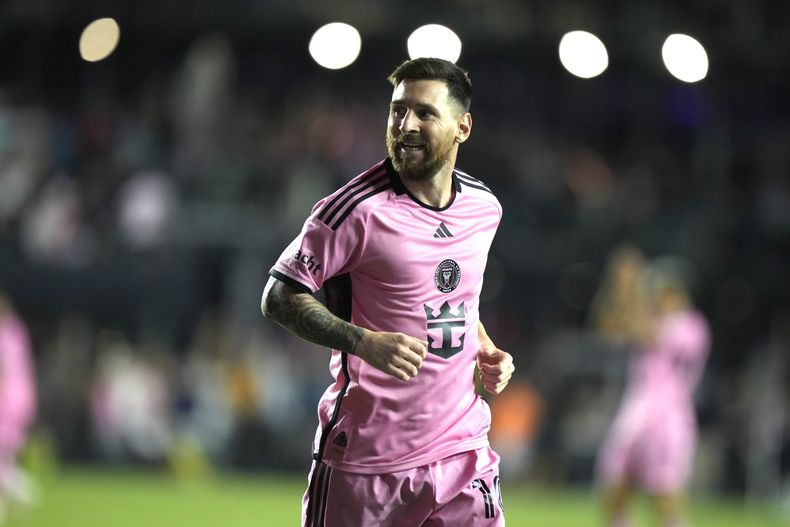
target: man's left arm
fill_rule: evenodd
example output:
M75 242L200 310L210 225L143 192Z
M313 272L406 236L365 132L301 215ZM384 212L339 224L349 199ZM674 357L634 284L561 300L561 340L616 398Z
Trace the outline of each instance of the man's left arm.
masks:
M496 347L486 332L482 322L478 322L478 337L479 347L477 357L477 363L482 383L486 391L495 395L501 393L507 385L514 371L513 357L508 353Z

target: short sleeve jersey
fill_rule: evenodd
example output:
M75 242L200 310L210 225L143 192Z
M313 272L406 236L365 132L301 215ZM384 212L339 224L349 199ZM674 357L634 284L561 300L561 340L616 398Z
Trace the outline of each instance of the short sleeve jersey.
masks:
M0 382L0 430L0 442L9 435L21 435L34 418L36 408L36 394L31 345L29 335L25 325L22 320L15 315L10 313L0 314L0 371L2 375Z
M421 203L407 191L388 158L358 176L331 195L318 202L295 240L287 247L269 273L305 292L324 290L329 309L353 324L376 331L400 332L429 342L429 353L416 377L404 382L378 370L356 356L333 349L329 367L334 380L322 396L318 409L319 423L312 456L338 469L360 473L388 473L421 466L454 454L486 446L491 414L486 403L474 390L474 370L478 345L479 300L488 253L502 214L501 205L485 184L457 170L453 171L454 198L441 210Z
M655 340L647 349L637 355L630 371L628 398L641 399L666 408L677 408L679 412L692 408L694 391L703 373L709 352L710 338L708 326L702 314L693 310L685 310L666 316L659 322Z

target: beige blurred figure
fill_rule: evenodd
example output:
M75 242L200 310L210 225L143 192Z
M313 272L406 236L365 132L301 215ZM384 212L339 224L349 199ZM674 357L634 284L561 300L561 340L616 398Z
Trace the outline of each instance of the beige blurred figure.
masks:
M629 345L635 337L646 334L646 310L645 291L639 282L647 265L646 258L637 247L630 245L621 245L612 252L608 262L603 282L592 302L590 323L592 328L607 338L621 345Z

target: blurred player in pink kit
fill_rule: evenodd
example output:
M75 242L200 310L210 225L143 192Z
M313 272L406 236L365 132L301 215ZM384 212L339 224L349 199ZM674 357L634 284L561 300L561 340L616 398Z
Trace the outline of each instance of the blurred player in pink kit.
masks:
M0 291L0 518L5 515L5 510L10 501L27 505L34 499L32 481L17 463L17 455L25 444L29 427L35 415L36 399L35 384L30 341L26 326L14 311L8 298Z
M329 368L334 378L318 405L319 424L313 446L313 464L302 506L302 525L335 527L504 526L499 488L498 457L487 444L491 415L486 402L475 392L474 373L477 364L485 390L495 395L505 388L514 370L511 355L495 347L479 319L479 299L488 252L502 215L501 204L484 183L454 168L459 145L469 138L473 121L469 112L472 90L468 75L453 63L438 59L417 59L401 64L389 78L393 88L385 137L389 156L316 204L299 234L274 265L262 299L263 314L304 339L332 349ZM311 296L321 288L326 294L327 308Z
M694 309L681 274L671 260L659 260L639 272L638 288L634 293L642 298L631 307L638 318L623 326L635 341L627 386L616 417L599 454L598 465L599 477L606 490L606 522L609 527L629 527L626 511L628 499L633 490L640 489L653 496L661 527L684 527L682 499L692 468L697 431L694 403L694 391L703 372L710 346L709 330L704 316ZM638 271L638 259L630 261Z

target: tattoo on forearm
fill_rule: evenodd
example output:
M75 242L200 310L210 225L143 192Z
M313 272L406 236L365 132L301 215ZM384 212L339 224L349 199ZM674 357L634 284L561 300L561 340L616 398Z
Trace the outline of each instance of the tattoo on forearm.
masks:
M310 295L304 294L297 294L289 295L279 295L278 301L272 304L270 314L272 319L302 338L318 345L329 347L354 354L356 346L362 335L361 329L335 316L322 304Z

